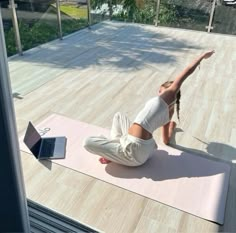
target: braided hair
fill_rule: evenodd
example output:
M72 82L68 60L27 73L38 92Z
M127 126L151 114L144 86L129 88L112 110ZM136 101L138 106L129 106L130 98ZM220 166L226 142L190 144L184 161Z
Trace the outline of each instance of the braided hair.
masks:
M180 102L181 94L180 90L179 90L176 97L176 108L177 116L178 120L180 120L179 116L180 106ZM166 88L170 87L173 82L174 81L167 81L160 86Z

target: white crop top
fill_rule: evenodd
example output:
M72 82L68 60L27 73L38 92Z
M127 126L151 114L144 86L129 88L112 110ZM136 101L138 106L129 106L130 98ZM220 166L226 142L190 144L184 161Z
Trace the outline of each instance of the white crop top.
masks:
M168 104L159 96L157 96L147 101L143 109L139 112L134 121L134 123L136 123L140 125L146 130L152 134L156 129L164 125L169 122L169 109Z

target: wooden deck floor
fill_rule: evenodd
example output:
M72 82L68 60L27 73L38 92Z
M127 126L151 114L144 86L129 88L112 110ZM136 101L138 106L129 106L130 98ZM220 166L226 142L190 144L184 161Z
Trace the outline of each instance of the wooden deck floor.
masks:
M113 114L118 111L126 113L132 120L148 98L155 96L159 85L165 81L173 79L192 59L207 49L216 49L216 54L210 59L202 62L200 70L196 71L183 85L180 114L180 119L174 136L171 141L171 145L180 149L194 152L213 159L223 160L233 165L232 169L226 209L225 224L221 226L199 218L93 178L55 164L48 168L46 163L40 163L31 156L22 152L22 161L27 197L37 202L105 232L142 232L199 232L236 231L236 194L236 85L236 45L234 36L229 36L177 29L112 22L105 22L94 26L91 30L85 29L60 41L54 41L26 52L22 57L15 56L9 59L10 75L14 96L21 95L22 99L14 97L17 123L19 135L23 133L29 120L37 123L53 112L96 125L103 127L110 128ZM158 143L161 143L160 132L156 132L154 136Z

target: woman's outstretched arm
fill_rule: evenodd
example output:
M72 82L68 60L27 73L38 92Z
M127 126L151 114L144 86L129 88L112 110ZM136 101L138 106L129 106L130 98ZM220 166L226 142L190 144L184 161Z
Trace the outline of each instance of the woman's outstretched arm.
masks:
M175 79L171 87L172 88L177 92L180 88L185 79L192 74L203 59L206 59L212 56L213 53L214 55L214 50L204 53L198 57L183 70Z
M212 56L213 53L214 55L214 50L211 51L207 52L206 52L201 55L198 57L183 70L175 79L169 88L168 88L160 95L167 103L168 104L172 103L175 100L176 94L179 90L182 84L185 80L188 77L194 72L196 68L200 63L203 59L206 59Z

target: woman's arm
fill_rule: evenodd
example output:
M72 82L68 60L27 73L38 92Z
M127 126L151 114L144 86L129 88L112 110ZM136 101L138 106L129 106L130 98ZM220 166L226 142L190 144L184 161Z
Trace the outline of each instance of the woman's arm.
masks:
M198 57L183 70L175 79L171 87L173 89L177 92L180 88L182 84L185 80L188 77L195 71L196 67L200 64L203 59L206 59L210 57L214 54L214 50L204 53Z
M168 122L166 125L165 124L162 128L162 139L164 144L169 144L169 142L171 138L175 127L176 127L176 123L173 121ZM174 108L171 108L171 109L169 113L170 117L169 115L170 119L171 119L174 113Z
M194 72L196 68L200 63L203 59L206 59L212 56L213 53L214 55L214 50L204 53L198 57L191 63L176 77L174 81L169 88L166 89L160 96L165 100L168 105L174 101L176 96L176 94L179 90L182 84L185 80L188 77Z
M165 125L162 127L162 137L163 143L167 145L168 144L169 144L171 138L173 133L176 126L176 122L172 121L169 122Z

